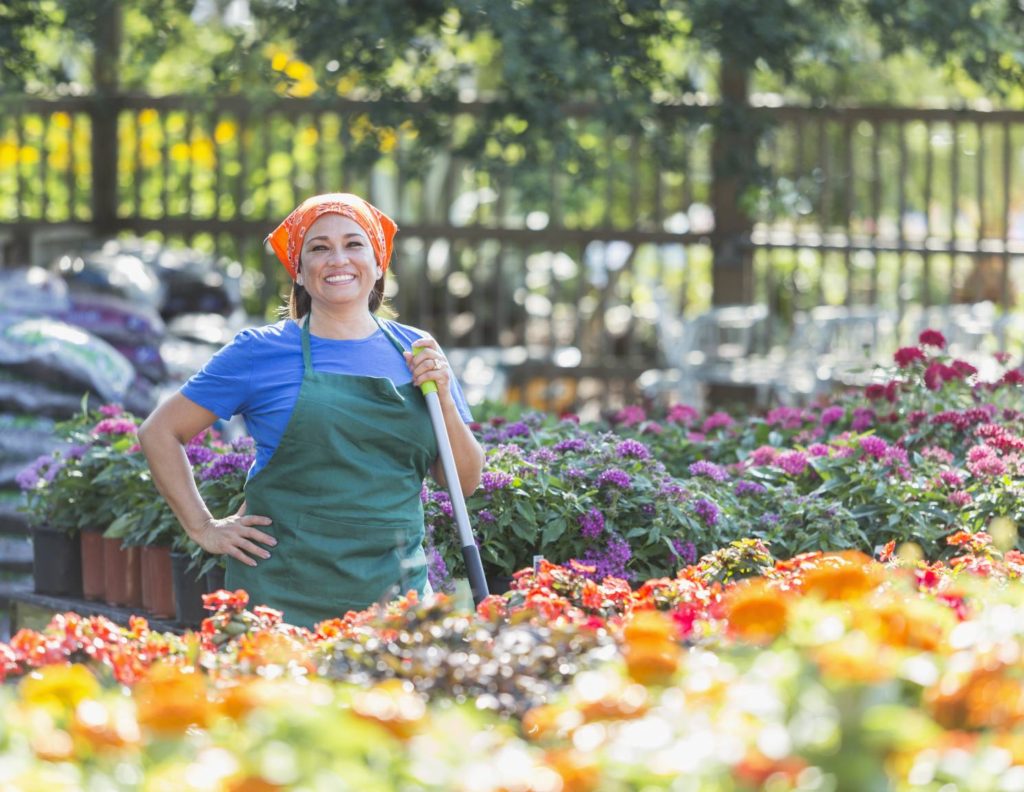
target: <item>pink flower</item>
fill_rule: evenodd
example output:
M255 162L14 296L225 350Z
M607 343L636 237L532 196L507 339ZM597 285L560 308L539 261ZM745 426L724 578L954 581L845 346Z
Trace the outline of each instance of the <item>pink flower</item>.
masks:
M752 466L763 466L771 464L779 452L777 448L768 445L764 445L751 452L748 458Z
M951 367L956 373L959 378L965 378L977 374L978 372L977 368L963 360L957 359L952 362Z
M723 428L733 425L735 422L729 414L721 411L712 414L705 420L702 426L702 431L706 434L716 429Z
M921 332L918 340L921 345L930 346L941 349L945 348L947 341L941 332L937 330L928 328Z
M646 413L642 407L635 405L627 405L618 411L612 419L613 423L628 427L633 426L640 423L646 419Z
M807 448L807 453L812 457L819 457L830 456L832 449L830 446L820 443L816 443Z
M947 450L937 446L930 446L922 449L922 455L927 459L931 459L942 464L952 464L954 458L953 454Z
M687 405L679 404L673 404L668 410L666 416L666 420L672 423L682 424L688 426L692 424L698 417L698 413L694 408Z
M967 468L974 476L979 478L1001 476L1007 472L1007 466L997 455L993 449L985 445L977 445L968 450L967 459Z
M845 415L845 408L838 406L832 406L822 410L820 417L820 424L823 426L828 426L842 419Z
M876 413L871 408L856 408L854 412L853 420L850 427L854 430L858 432L866 430L873 427L876 419Z
M964 507L970 504L974 500L970 493L962 490L959 490L951 493L948 497L949 502L958 507Z
M808 458L803 452L797 451L791 451L779 454L773 461L774 465L790 475L795 476L801 475L806 469L808 465Z
M904 347L897 350L894 354L894 359L897 365L901 368L905 368L917 361L923 361L926 357L923 351L918 347Z
M866 457L872 457L879 460L884 458L889 448L889 444L884 439L874 436L870 436L860 439L860 448Z
M924 374L924 380L926 387L930 390L940 390L945 381L950 381L958 378L957 370L938 362L934 362L928 366Z
M953 488L959 487L963 485L963 477L955 471L951 470L944 471L941 471L938 478L943 485Z
M96 424L92 432L97 435L107 434L111 435L120 434L135 434L137 427L135 422L130 419L122 418L105 418Z
M112 418L121 416L123 412L123 408L120 404L112 403L100 406L98 410L102 416L109 418Z

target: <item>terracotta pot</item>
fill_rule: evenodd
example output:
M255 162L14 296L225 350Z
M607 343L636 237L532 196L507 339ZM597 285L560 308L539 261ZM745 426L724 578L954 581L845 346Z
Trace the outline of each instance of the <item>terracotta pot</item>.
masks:
M81 558L83 595L86 600L103 600L105 595L104 542L102 531L96 527L81 530Z
M160 546L142 546L142 592L144 609L156 618L172 619L176 616L173 586L173 574L170 547L166 545Z
M177 622L186 626L197 627L208 614L203 607L202 597L205 592L205 577L197 577L194 570L188 570L191 559L188 553L180 552L171 552L171 558L174 576L173 580Z
M121 539L104 539L104 563L106 580L105 599L110 605L142 608L142 592L141 547L123 547Z
M33 573L34 589L36 593L78 598L82 596L82 570L80 536L77 532L71 534L45 526L32 528L33 554Z

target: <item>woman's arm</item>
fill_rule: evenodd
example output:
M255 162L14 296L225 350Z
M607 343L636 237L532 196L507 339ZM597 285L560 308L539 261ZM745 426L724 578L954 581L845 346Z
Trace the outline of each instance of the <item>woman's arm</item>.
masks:
M256 527L270 525L272 521L266 517L246 514L244 504L237 514L218 519L213 516L198 491L185 450L187 442L216 421L218 416L178 393L164 402L143 422L138 434L140 444L149 464L154 483L166 500L187 534L209 553L229 555L251 566L257 562L247 554L268 559L270 554L255 542L273 546L277 541Z
M428 381L435 381L448 435L456 465L460 486L464 495L469 496L479 485L484 461L484 452L459 412L451 391L451 370L436 341L425 336L412 344L414 350L422 346L426 351L414 357L412 353L406 352L405 357L413 377L413 384L418 387ZM441 486L447 486L442 465L438 458L431 467L431 474Z

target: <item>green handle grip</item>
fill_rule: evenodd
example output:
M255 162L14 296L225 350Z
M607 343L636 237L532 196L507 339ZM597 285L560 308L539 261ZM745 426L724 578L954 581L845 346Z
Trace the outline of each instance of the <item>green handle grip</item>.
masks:
M438 392L437 383L431 380L423 383L420 387L420 389L424 396L429 394ZM414 357L423 351L424 347L418 347L413 350Z

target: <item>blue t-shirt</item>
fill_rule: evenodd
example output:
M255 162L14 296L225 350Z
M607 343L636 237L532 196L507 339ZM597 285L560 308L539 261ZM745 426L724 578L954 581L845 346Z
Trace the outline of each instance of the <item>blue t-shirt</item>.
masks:
M211 358L205 366L182 386L181 394L225 420L240 413L256 445L256 459L249 473L250 478L265 465L277 448L295 406L303 377L303 361L300 326L292 320L284 320L275 324L244 330ZM383 331L378 330L366 338L354 340L334 340L311 335L311 355L314 371L389 378L396 386L411 382L411 375L403 358ZM427 334L418 329L387 320L380 320L404 348L411 350L412 343ZM460 415L468 424L472 417L460 385L453 375L451 391Z

